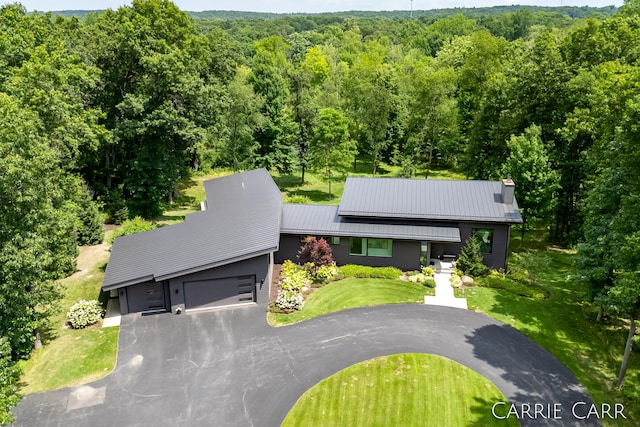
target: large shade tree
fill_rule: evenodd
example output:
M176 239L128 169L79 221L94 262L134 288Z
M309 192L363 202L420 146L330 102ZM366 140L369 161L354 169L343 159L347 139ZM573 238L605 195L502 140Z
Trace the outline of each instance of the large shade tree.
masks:
M355 141L349 137L349 127L348 119L337 110L330 108L320 110L316 124L315 131L310 147L309 157L312 168L321 171L328 182L329 188L329 198L332 198L331 185L331 181L336 172L343 172L347 170L350 164L350 160L357 154Z

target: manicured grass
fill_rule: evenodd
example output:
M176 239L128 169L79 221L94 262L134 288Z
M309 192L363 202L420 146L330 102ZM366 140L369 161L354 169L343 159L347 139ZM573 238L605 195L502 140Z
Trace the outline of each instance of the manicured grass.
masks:
M39 350L35 351L31 358L24 363L25 373L22 379L24 386L20 392L26 394L68 386L83 384L102 378L113 370L115 365L119 327L102 328L95 326L84 330L69 330L62 332L58 338Z
M623 391L614 388L619 370L628 329L624 321L613 317L600 324L595 322L597 307L585 300L585 289L573 277L575 252L550 247L538 250L551 258L551 263L539 271L538 285L548 291L549 299L534 299L518 296L503 290L475 287L456 292L458 296L466 297L470 308L484 313L521 331L553 354L572 371L585 386L596 403L624 403L626 419L602 420L605 425L616 426L631 426L640 425L640 357L633 352ZM539 236L534 234L530 237L536 240L530 245L520 243L514 246L545 247L539 243ZM515 265L518 261L511 259L511 265Z
M399 280L385 279L370 279L348 278L328 284L309 295L302 310L289 314L268 313L268 319L270 324L274 326L286 325L309 319L326 314L351 308L389 304L414 303L423 303L425 294L429 289L419 284Z
M23 386L21 393L25 394L67 386L86 383L103 377L113 370L116 360L117 346L119 327L101 328L100 324L81 330L74 330L65 327L66 313L70 307L80 299L99 299L100 289L104 274L103 269L109 254L104 245L79 248L81 252L78 263L78 270L74 275L59 281L64 297L59 301L56 311L50 318L50 329L42 332L44 348L34 351L29 360L23 362L24 374L21 379Z
M498 420L491 415L491 407L495 402L506 401L501 392L488 380L469 368L440 356L410 353L376 358L352 366L325 379L309 390L300 398L283 422L284 427L303 426L326 427L341 426L401 426L405 427L418 426L519 426L516 419Z

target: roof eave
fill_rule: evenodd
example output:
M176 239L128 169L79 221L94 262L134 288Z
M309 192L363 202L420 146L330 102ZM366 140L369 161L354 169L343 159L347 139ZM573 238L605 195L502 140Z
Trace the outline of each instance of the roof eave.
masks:
M425 240L441 242L452 242L456 243L462 241L458 238L431 238L419 235L408 235L388 233L364 232L350 232L331 230L307 229L282 229L281 234L302 235L316 235L342 237L360 237L385 238L403 240Z
M153 277L157 281L167 280L186 275L201 272L209 269L231 264L271 253L277 251L279 246L277 245L261 250L215 262L191 268L155 276Z
M523 222L521 218L513 218L515 219L500 217L476 217L454 216L427 216L416 214L393 214L365 212L343 211L338 211L338 214L342 217L356 218L360 217L365 218L388 219L406 219L413 220L436 221L442 221L481 222L510 223L518 224Z

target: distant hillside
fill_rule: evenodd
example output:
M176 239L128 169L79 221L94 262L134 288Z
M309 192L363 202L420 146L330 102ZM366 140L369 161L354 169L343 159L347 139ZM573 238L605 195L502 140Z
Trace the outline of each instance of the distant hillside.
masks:
M551 7L511 5L513 6L500 6L476 8L453 8L426 10L415 10L411 13L414 18L427 17L438 18L451 16L457 14L462 14L467 17L473 17L493 15L500 15L525 10L533 12L549 12L558 13L573 18L582 18L597 15L614 15L618 10L617 6L609 6L600 8L584 6L580 7L574 6ZM198 12L188 12L193 18L210 19L277 19L289 17L302 17L317 16L337 18L377 18L388 19L407 18L411 12L407 10L383 11L350 11L312 14L298 13L285 14L254 12L224 11L213 10Z
M500 6L476 8L454 8L427 10L414 10L412 14L413 18L439 18L451 16L457 14L462 14L467 17L473 17L499 15L525 10L532 12L551 12L567 16L571 18L583 18L593 16L613 15L619 10L616 6L610 6L597 8L585 6L580 7L574 6L549 7L533 6L514 6ZM384 11L351 11L313 14L301 13L273 13L211 10L199 12L187 12L194 18L212 20L265 20L280 19L290 17L324 17L338 19L354 17L358 18L381 19L388 19L409 18L409 10ZM65 16L74 16L82 18L91 13L101 11L79 10L52 11L53 14Z

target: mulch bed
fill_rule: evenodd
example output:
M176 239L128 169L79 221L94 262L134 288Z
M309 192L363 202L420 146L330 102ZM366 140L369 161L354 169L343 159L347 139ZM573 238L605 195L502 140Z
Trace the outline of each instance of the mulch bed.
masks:
M280 290L279 279L282 266L281 264L274 264L273 266L272 277L269 302L275 302L277 298L278 292Z

